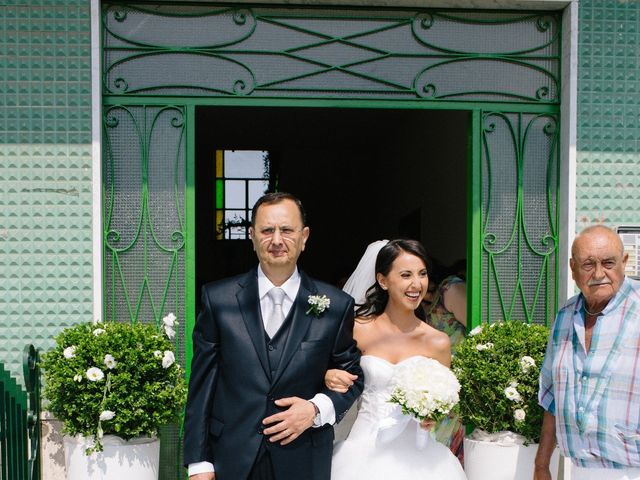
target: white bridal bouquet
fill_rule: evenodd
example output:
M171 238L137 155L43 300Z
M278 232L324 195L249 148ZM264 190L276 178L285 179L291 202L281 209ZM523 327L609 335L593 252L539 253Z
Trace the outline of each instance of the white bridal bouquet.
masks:
M398 365L395 374L395 385L390 402L399 405L403 414L410 416L419 421L427 420L440 421L449 415L459 401L460 384L453 372L438 361L424 357L420 362L404 362Z

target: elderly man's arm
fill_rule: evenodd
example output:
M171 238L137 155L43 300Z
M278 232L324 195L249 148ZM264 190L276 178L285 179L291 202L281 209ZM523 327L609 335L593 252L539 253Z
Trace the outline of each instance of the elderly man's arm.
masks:
M541 436L539 445L534 464L534 473L533 480L551 480L550 463L551 457L556 445L555 420L555 416L545 410L543 418L543 422L541 430Z

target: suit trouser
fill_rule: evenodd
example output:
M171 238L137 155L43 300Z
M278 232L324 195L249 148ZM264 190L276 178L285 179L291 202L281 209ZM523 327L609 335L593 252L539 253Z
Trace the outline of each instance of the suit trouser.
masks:
M256 459L247 480L275 480L270 454L263 444L260 449Z

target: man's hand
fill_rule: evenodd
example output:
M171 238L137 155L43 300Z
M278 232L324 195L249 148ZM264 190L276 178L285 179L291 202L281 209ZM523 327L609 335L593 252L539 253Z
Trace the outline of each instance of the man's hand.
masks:
M280 441L280 445L285 445L293 441L308 428L312 426L315 415L315 407L310 401L302 399L298 397L289 397L276 400L275 404L280 407L288 407L287 410L278 413L264 419L262 423L265 425L273 425L263 431L265 435L274 435L269 438L270 443Z
M193 475L189 476L189 480L215 480L215 473L213 472L208 472L204 473L200 473Z
M339 393L346 393L353 384L355 380L359 377L350 373L344 370L336 369L331 369L326 372L325 377L325 384L329 389Z

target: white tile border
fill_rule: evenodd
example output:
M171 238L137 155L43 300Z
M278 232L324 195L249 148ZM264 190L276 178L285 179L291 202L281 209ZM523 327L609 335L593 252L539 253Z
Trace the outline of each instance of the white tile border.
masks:
M574 295L575 287L568 268L571 244L575 235L576 215L576 175L577 109L578 27L578 4L577 0L564 9L563 20L562 56L561 103L560 159L561 164L560 181L560 193L558 204L560 210L559 235L559 246L557 258L559 263L558 292L560 305L564 304L567 299Z
M101 72L101 66L100 37L101 33L100 12L100 0L91 0L91 92L92 115L91 119L92 163L92 230L93 252L93 322L102 321L103 309L103 261L102 212L102 156L101 125L102 121Z

